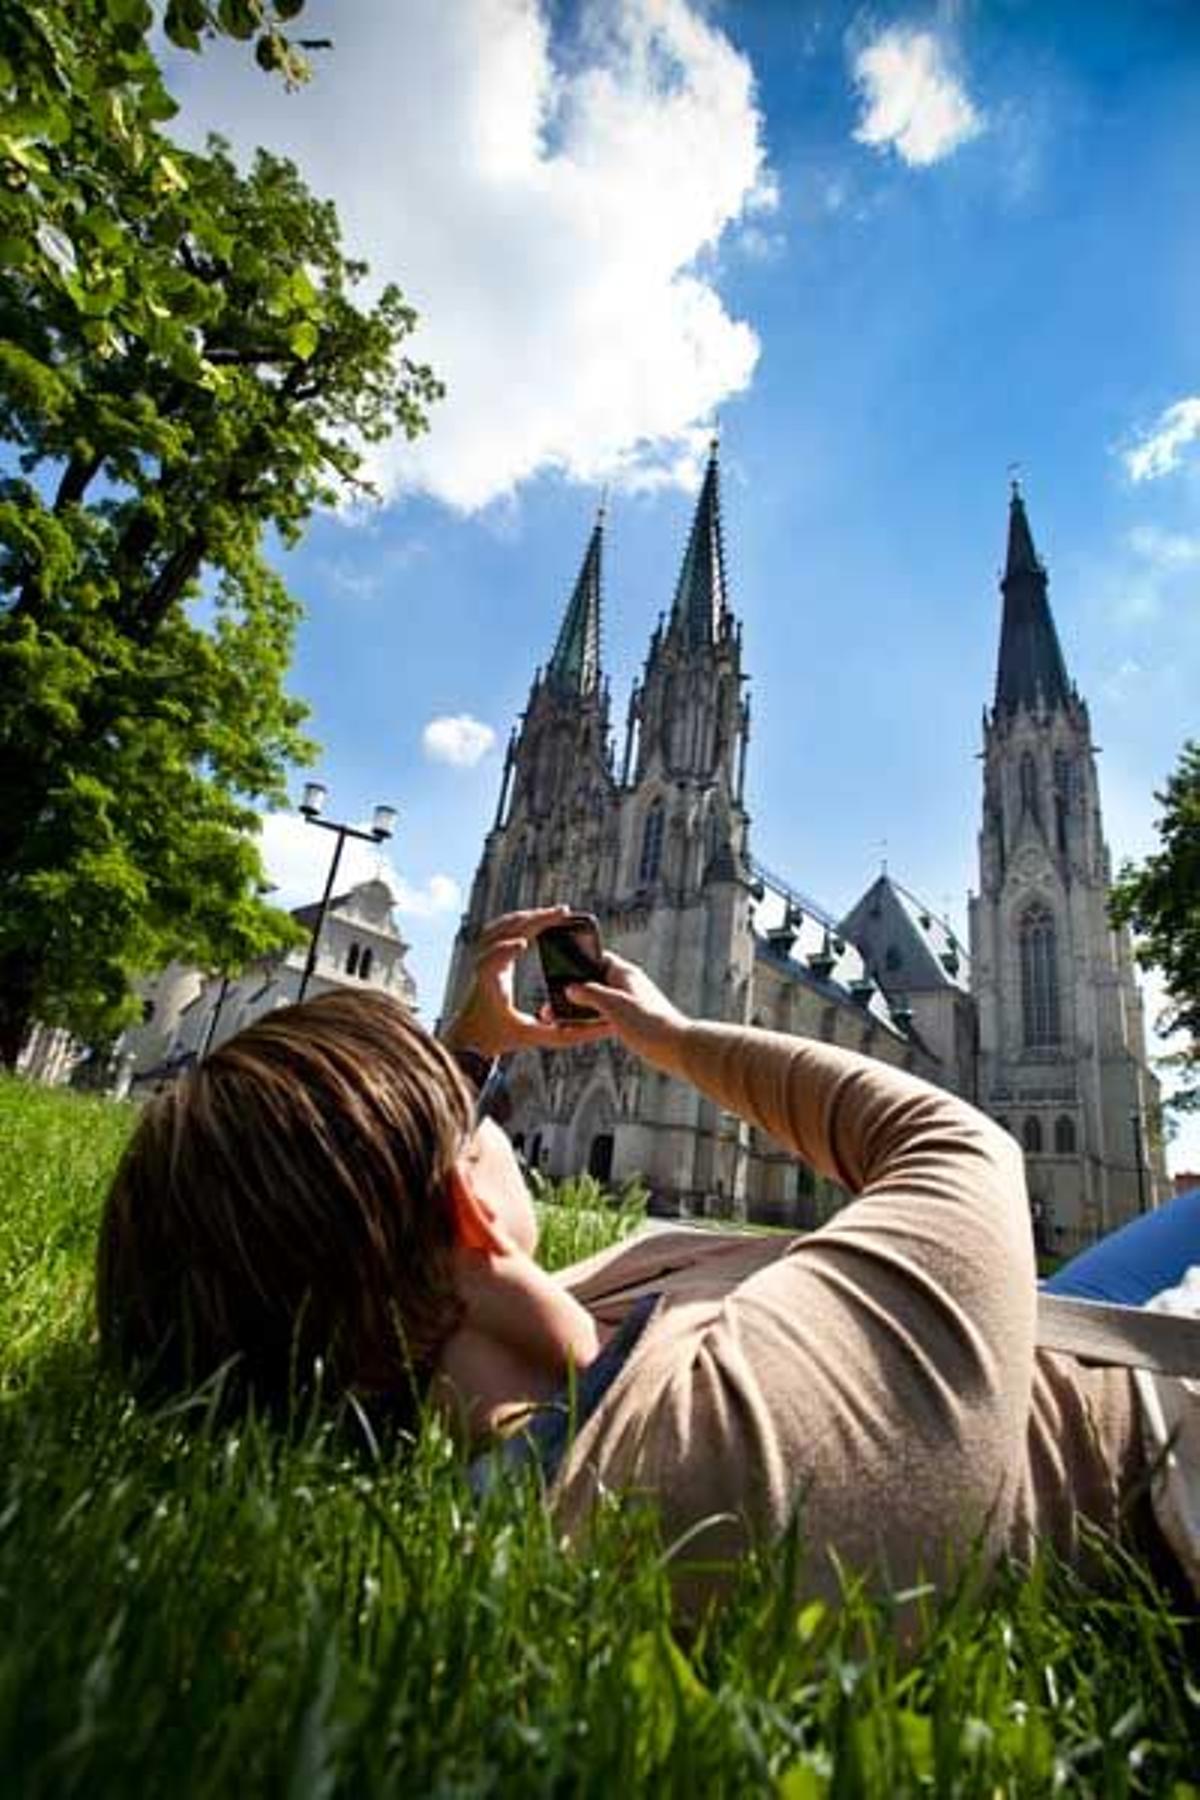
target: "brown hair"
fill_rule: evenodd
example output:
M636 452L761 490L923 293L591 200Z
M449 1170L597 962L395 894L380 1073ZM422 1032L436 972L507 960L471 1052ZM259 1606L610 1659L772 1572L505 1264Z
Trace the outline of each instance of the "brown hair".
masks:
M270 1014L237 1035L144 1109L102 1213L97 1265L98 1315L103 1349L145 1390L160 1394L194 1387L232 1362L232 1390L277 1411L310 1386L317 1368L326 1394L353 1388L392 1394L402 1407L461 1317L451 1273L453 1224L442 1189L471 1120L467 1089L449 1053L394 999L378 992L335 992Z

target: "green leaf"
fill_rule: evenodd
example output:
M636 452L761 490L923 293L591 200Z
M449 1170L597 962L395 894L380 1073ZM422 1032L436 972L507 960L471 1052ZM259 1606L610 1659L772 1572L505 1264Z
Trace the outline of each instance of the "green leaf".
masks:
M262 8L258 0L218 0L218 19L222 29L238 40L245 41L253 36L261 23Z
M289 346L297 357L305 361L310 359L318 347L320 336L318 327L311 320L302 320L291 328L288 335Z
M287 46L285 40L277 33L272 31L264 33L258 37L255 47L255 58L259 68L268 73L274 73L284 67L287 55Z

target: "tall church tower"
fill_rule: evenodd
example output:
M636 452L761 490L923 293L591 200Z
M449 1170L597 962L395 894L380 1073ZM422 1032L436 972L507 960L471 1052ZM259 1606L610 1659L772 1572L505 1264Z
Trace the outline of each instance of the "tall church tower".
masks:
M748 822L743 800L750 709L742 694L741 632L728 603L721 518L718 452L713 442L669 617L655 628L641 679L629 702L622 783L625 794L621 894L627 906L643 912L655 972L685 1007L709 1017L745 1018L745 975L728 947L746 880Z
M548 667L535 675L525 712L510 741L497 809L455 947L443 1010L452 1013L467 977L472 941L488 918L514 907L565 901L597 913L606 944L638 961L686 1011L709 1018L748 1019L755 955L743 788L750 713L742 694L741 633L728 604L721 523L719 465L713 443L669 617L660 620L628 709L621 776L617 780L608 745L609 703L600 670L602 520L596 525ZM607 1181L640 1174L664 1204L739 1206L746 1187L748 1127L727 1117L690 1087L644 1068L615 1041L553 1054L525 1053L513 1059L511 1134L531 1162L557 1176L587 1170ZM517 971L517 997L528 1006L540 999L536 960L530 956Z
M609 736L610 693L601 673L601 589L604 513L600 510L547 667L535 671L526 708L508 743L496 813L485 843L453 954L444 1007L447 1016L459 999L468 966L467 948L483 924L501 912L568 899L578 907L594 910L612 890L618 857L615 785Z
M979 1102L1023 1144L1034 1224L1046 1249L1069 1250L1158 1202L1167 1181L1156 1129L1158 1085L1146 1062L1142 1005L1134 979L1128 935L1108 922L1111 861L1103 835L1095 755L1087 706L1068 677L1049 603L1047 574L1036 553L1022 496L1014 482L1002 592L1003 618L993 706L984 713L984 784L978 897L970 899L972 986L979 1010Z

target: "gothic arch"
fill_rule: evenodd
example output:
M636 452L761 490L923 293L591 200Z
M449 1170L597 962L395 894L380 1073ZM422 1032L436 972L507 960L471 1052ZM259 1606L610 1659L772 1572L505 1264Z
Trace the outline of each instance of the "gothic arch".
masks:
M519 1057L513 1064L509 1078L509 1091L511 1113L507 1128L513 1138L523 1135L528 1139L534 1134L544 1138L544 1126L549 1110L548 1097L540 1066L533 1057Z
M1040 1119L1034 1115L1030 1115L1025 1119L1022 1135L1023 1146L1025 1151L1030 1154L1041 1154L1043 1147L1043 1137Z
M603 1075L598 1075L586 1092L577 1107L571 1123L567 1167L572 1174L592 1169L596 1142L601 1138L613 1139L618 1115L616 1096L608 1079Z
M665 807L662 796L658 795L652 801L643 816L641 831L636 886L648 886L658 879L662 866L663 844L665 828Z
M1054 1136L1054 1145L1055 1153L1061 1155L1072 1155L1076 1153L1077 1144L1075 1124L1072 1118L1063 1114L1055 1121Z
M1053 915L1044 901L1035 899L1028 904L1020 916L1017 931L1020 967L1023 1044L1031 1049L1057 1046L1061 1041L1061 1018L1056 931Z

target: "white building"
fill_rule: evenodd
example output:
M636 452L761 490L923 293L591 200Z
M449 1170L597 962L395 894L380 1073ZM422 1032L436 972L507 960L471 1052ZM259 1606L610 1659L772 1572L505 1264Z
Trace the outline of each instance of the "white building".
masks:
M143 986L145 1020L123 1035L117 1050L124 1068L122 1086L135 1095L168 1081L258 1017L297 1000L309 946L305 945L258 960L237 976L223 977L174 964ZM332 898L322 929L314 971L306 992L309 998L334 988L370 986L390 993L415 1008L417 990L404 960L408 948L395 921L391 889L376 877ZM311 931L320 909L314 904L293 909L292 917Z

